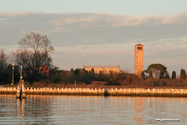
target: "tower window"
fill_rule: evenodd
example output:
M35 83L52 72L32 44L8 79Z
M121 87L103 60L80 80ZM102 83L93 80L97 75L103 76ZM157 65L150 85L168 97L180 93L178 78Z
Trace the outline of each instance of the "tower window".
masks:
M142 47L137 47L137 50L142 50Z

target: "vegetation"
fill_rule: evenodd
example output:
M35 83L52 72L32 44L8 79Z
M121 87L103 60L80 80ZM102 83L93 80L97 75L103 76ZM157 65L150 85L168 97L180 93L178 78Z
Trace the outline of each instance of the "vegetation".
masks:
M186 79L186 71L183 69L181 69L180 76L181 79Z
M144 71L142 71L141 76L144 80L145 79L145 75Z
M51 47L51 41L46 37L48 36L43 36L37 33L38 34L31 32L31 34L26 34L24 38L19 42L19 49L16 50L16 52L13 52L12 55L14 61L18 66L22 65L25 73L26 73L26 79L30 81L37 81L42 80L40 79L44 77L39 73L39 69L42 64L43 67L46 63L49 68L50 68L52 64L52 60L50 56L48 55L51 53L53 53L54 49L52 45Z
M169 76L167 71L167 67L164 66L164 65L157 63L159 64L153 64L149 65L147 69L144 71L147 73L151 73L152 71L152 76L154 76L156 78L167 78Z
M143 79L142 77L137 77L136 75L128 73L121 73L119 74L111 72L110 74L104 74L101 72L98 74L86 71L83 69L78 69L67 71L61 70L57 70L59 69L55 67L54 69L50 70L50 76L48 80L44 80L37 82L33 82L33 85L39 87L43 86L60 87L108 87L118 87L135 88L161 88L187 88L187 79L176 79L156 78L147 78Z
M8 62L7 61L8 58L2 49L0 52L0 83L5 82L9 82L7 80L9 76L9 72L7 70L8 63L7 65Z
M176 79L176 72L174 70L172 73L172 79Z
M153 78L152 71L149 71L149 78Z
M63 70L59 70L58 66L52 66L52 59L49 55L54 52L54 48L51 45L51 41L46 37L48 36L43 36L39 34L32 33L25 36L19 43L19 49L12 53L12 56L8 57L2 49L0 52L0 85L6 85L12 83L12 74L13 68L9 61L10 57L16 65L14 67L14 78L15 82L19 82L20 74L20 66L23 65L23 70L24 80L26 81L26 85L31 86L50 86L54 87L61 86L77 87L79 86L83 87L88 86L105 86L110 87L114 86L123 87L142 87L146 88L157 87L187 87L186 71L183 69L181 69L180 77L178 80L176 77L176 72L173 70L171 80L168 71L167 73L167 68L163 65L158 63L149 65L147 69L141 73L141 78L135 75L127 72L118 73L110 72L109 74L105 74L101 72L97 75L92 67L91 71L86 71L83 67L83 69L78 68L76 69L71 68L70 71ZM40 71L40 66L46 64L49 69L49 76L43 75Z
M10 64L8 64L8 57L4 52L4 50L1 50L0 53L0 84L8 84L9 82L9 85L12 81L11 82L12 78L12 65ZM16 64L14 67L14 81L17 82L19 81L20 74L19 73L19 68Z

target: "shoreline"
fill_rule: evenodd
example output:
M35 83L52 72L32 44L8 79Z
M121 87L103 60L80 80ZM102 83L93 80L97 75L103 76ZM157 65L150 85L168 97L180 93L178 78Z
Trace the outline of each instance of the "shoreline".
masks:
M148 89L140 88L51 88L47 87L41 88L31 88L27 87L26 89L25 87L25 92L26 96L29 95L70 95L89 96L128 96L152 97L187 97L187 89L160 89L150 88L152 89L146 88ZM15 96L17 92L17 88L15 87L0 87L0 94L15 94Z

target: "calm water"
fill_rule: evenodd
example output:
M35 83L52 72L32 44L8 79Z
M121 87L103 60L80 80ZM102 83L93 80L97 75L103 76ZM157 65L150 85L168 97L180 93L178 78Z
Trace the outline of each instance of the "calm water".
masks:
M72 124L85 125L98 124L102 125L104 124L108 125L113 124L171 124L187 124L187 98L171 98L149 97L113 97L91 96L47 96L33 95L27 96L27 98L22 100L16 99L16 96L12 95L0 95L0 124ZM165 122L155 121L160 118L169 118L180 119L180 121L163 121Z

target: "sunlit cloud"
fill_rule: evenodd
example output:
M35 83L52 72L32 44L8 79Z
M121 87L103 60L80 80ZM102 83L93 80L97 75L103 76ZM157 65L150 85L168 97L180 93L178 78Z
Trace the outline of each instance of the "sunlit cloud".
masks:
M75 18L70 18L62 20L55 20L48 22L50 23L54 23L54 25L64 25L76 23L81 22L89 22L90 23L95 22L99 20L99 17L88 17L86 18L82 17L77 19Z
M5 53L9 55L10 54L13 52L15 52L18 47L18 45L11 45L7 46L1 46L0 50L1 49L3 49Z
M139 43L143 44L145 49L144 52L145 67L154 62L159 62L169 66L170 71L177 67L180 68L187 68L185 62L187 61L186 57L187 51L186 47L187 43L187 37L186 33L187 25L187 13L183 13L175 15L154 16L148 15L129 16L101 13L54 13L34 12L36 13L28 12L22 12L20 13L16 12L14 13L0 13L0 42L1 46L5 51L8 54L18 49L18 43L25 35L32 32L39 33L42 35L47 35L55 49L55 53L52 55L53 59L53 63L58 65L61 69L70 69L70 66L77 66L82 67L83 64L104 64L113 65L120 64L122 69L126 69L127 68L133 71L134 54L134 45Z
M61 15L63 19L58 19L50 21L49 22L49 23L53 23L55 25L65 25L79 23L84 24L89 23L91 24L86 26L88 26L95 27L93 26L108 27L113 27L126 26L145 25L152 25L171 24L180 24L187 23L187 15L186 13L182 13L177 15L167 16L168 15L162 16L154 16L146 15L130 16L114 15L102 13L94 14L96 13L92 13L88 14L87 13L83 14L76 14L79 15L78 17L73 15L69 14L70 17L63 17L63 15Z
M55 28L50 30L50 32L58 32L56 33L65 32L70 32L74 30L70 28L57 27Z
M37 14L39 13L27 12L12 12L8 13L0 13L0 17L5 17L3 18L7 17L16 16L21 16L33 14Z

